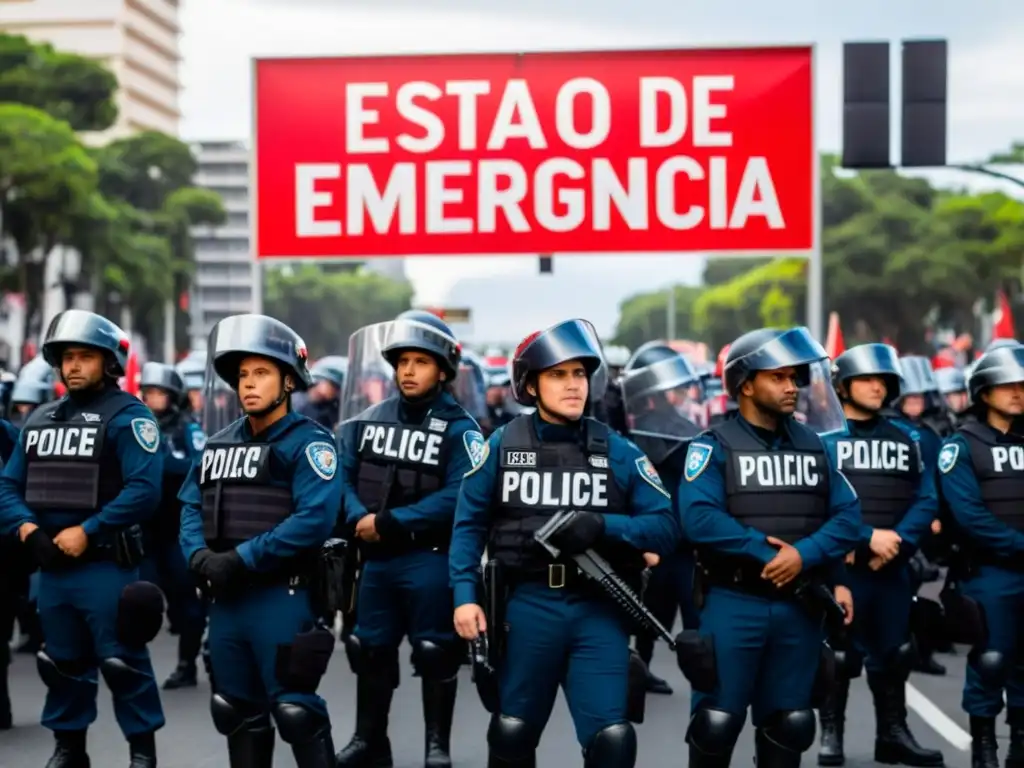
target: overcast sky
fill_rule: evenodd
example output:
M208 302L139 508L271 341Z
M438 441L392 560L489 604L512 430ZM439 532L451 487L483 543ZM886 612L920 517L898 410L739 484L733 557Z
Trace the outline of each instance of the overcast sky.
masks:
M902 2L898 0L860 0L846 4L813 0L732 0L728 4L687 0L321 0L187 0L182 6L185 139L249 139L251 134L250 63L253 56L360 54L415 52L541 50L767 43L817 43L817 134L821 150L837 150L841 137L841 41L935 37L948 38L951 44L949 161L974 161L1024 138L1024 2L1013 0ZM538 276L536 258L420 258L408 260L407 272L415 284L419 303L473 307L475 339L513 339L570 315L590 318L603 334L613 330L619 301L635 292L699 279L701 255L666 254L657 256L566 256L555 260L554 276ZM977 180L950 171L933 175L940 184L977 184ZM501 280L481 278L501 272Z

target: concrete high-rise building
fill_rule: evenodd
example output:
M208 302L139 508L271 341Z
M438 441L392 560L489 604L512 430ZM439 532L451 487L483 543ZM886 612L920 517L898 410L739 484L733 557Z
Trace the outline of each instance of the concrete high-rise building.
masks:
M0 0L0 30L13 34L21 34L34 41L51 43L58 50L79 54L102 61L113 71L119 82L117 124L109 131L90 138L98 140L123 137L142 130L157 130L173 136L178 134L180 117L179 104L179 0Z
M225 225L216 228L198 227L193 230L196 266L190 305L191 325L190 335L193 348L205 348L207 338L214 324L229 315L248 312L259 312L262 307L260 271L251 250L249 175L250 151L243 142L221 141L208 141L192 144L199 166L195 186L207 188L221 196L227 215Z

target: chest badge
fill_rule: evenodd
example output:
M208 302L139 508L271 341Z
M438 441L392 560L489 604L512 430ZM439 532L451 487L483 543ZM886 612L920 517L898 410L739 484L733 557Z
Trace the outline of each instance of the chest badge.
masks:
M155 454L158 449L160 441L160 436L158 427L152 420L143 418L136 418L131 421L131 426L134 437L141 447L148 452Z
M691 482L697 478L706 468L711 458L713 450L711 446L700 443L691 443L688 449L684 474L686 481Z
M306 456L313 470L321 479L329 481L335 476L337 468L337 457L333 446L326 442L315 442L308 445L305 451Z
M939 469L943 474L947 473L955 466L959 453L959 446L955 443L950 443L943 447L939 455L937 464Z

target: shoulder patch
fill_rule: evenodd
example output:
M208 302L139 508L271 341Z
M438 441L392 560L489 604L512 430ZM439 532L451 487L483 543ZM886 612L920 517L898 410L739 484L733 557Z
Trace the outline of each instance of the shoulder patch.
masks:
M712 456L713 448L712 446L702 443L691 442L687 452L684 475L687 482L691 482L701 475L708 465Z
M131 420L131 427L133 435L140 446L149 453L155 454L159 448L160 440L160 434L157 425L153 420L146 418L136 418Z
M326 481L332 480L336 474L338 462L334 446L327 442L319 441L308 444L304 452L311 467L320 478Z
M469 477L480 469L485 463L490 453L490 441L483 441L479 451L479 459L474 461L472 452L470 452L470 456L473 466L465 473L463 477ZM467 451L471 450L467 443ZM471 434L467 432L466 435Z
M659 474L650 459L645 455L639 457L634 461L641 478L661 493L667 496L670 496L661 479Z
M463 435L463 442L473 468L477 467L482 463L484 456L484 449L486 442L483 436L479 431L473 430L467 430Z
M942 448L939 454L937 463L939 470L943 473L948 473L955 465L958 458L960 446L956 443L949 443Z
M207 437L201 429L197 429L193 431L191 440L193 449L198 452L200 452L204 450L207 443Z

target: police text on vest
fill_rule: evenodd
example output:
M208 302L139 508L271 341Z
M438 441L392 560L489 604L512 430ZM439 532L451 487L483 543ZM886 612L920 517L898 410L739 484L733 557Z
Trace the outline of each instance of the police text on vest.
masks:
M75 426L59 427L58 426L27 430L25 442L25 453L34 452L35 456L42 458L49 457L68 457L91 458L96 454L96 439L99 431L99 427L81 427Z
M255 480L259 476L265 447L261 445L241 445L226 447L208 448L202 455L200 480L201 484L226 480Z
M603 473L592 473L585 471L550 472L546 471L526 471L522 472L504 472L502 476L502 504L517 503L527 506L538 506L564 508L608 507L607 475Z
M739 482L741 486L776 487L812 487L818 485L820 478L817 466L816 456L811 454L777 454L743 455L739 456Z
M444 441L444 435L409 429L398 426L390 426L367 424L363 429L360 441L359 452L367 448L375 455L410 463L438 466L441 458L441 451Z
M837 443L838 464L841 470L850 470L911 472L911 448L909 444L885 440L842 440Z
M1001 473L1009 464L1009 468L1014 471L1024 471L1024 446L1016 445L1010 446L995 446L991 448L992 457L995 473Z

